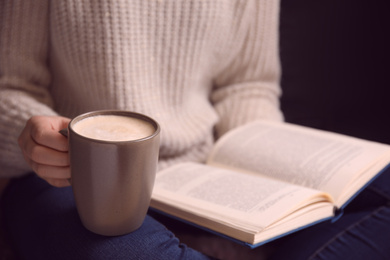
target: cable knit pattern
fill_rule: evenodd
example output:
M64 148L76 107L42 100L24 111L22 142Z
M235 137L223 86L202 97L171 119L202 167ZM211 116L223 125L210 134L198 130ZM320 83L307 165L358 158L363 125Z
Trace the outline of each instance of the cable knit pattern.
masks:
M53 1L39 0L30 1L9 0L0 2L0 176L19 176L29 170L17 145L17 138L29 117L33 115L60 115L72 117L87 111L105 109L123 109L144 113L155 118L162 125L160 169L181 161L204 161L215 139L230 129L256 119L282 120L279 108L279 88L280 67L278 53L278 28L279 2L271 0L121 0L114 1L70 0Z

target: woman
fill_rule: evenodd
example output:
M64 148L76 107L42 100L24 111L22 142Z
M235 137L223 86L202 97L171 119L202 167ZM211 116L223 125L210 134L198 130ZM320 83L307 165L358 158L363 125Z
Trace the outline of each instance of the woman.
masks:
M41 0L32 2L15 0L1 2L0 88L1 154L1 176L14 178L4 199L5 219L12 241L22 257L31 258L92 257L94 253L118 259L122 254L130 259L141 256L151 260L159 256L164 259L187 258L207 258L200 253L179 244L176 238L159 223L148 215L139 231L120 238L101 238L85 231L78 221L68 180L70 176L67 141L57 131L65 127L71 118L84 112L103 109L121 109L144 113L156 119L162 128L159 170L182 161L204 162L214 140L232 128L257 119L282 120L278 98L280 93L279 80L280 71L278 55L278 1L171 1L145 0L133 1L51 1Z
M347 208L344 216L335 223L326 222L276 241L250 252L221 238L213 237L150 213L140 228L131 234L118 237L105 237L96 235L83 228L76 211L71 190L67 181L70 176L66 139L58 133L74 116L88 111L104 109L124 109L146 114L156 119L163 129L162 133L159 166L160 170L179 162L188 161L203 162L215 140L232 128L260 119L281 121L282 117L279 107L280 88L279 84L280 68L278 53L278 1L260 0L239 0L221 1L195 0L77 1L73 0L55 1L38 0L34 1L9 0L1 2L0 15L0 154L1 176L13 178L3 197L3 223L20 258L43 259L206 259L212 257L236 259L261 258L265 249L276 249L269 254L276 259L360 259L380 259L388 256L390 198L388 190L389 174L385 174L372 184ZM176 236L190 244L192 249L180 243Z

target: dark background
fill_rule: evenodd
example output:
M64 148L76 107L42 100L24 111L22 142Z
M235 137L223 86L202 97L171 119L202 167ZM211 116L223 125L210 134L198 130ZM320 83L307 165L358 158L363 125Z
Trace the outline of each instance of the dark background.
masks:
M280 51L282 66L282 108L287 122L323 129L390 144L390 113L389 67L390 52L389 29L390 14L387 1L337 0L281 0L280 34Z

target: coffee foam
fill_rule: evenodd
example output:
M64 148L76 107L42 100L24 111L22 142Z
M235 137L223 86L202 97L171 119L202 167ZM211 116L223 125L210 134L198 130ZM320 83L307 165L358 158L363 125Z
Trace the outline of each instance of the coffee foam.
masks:
M127 141L141 139L150 136L155 132L155 128L152 124L141 119L136 118L132 117L115 115L99 115L97 116L89 117L82 120L73 125L72 127L74 131L83 136L94 139L108 141Z

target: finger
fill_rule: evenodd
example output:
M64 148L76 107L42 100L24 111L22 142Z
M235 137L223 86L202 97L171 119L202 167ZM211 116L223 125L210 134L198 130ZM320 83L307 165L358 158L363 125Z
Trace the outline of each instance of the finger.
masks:
M64 180L71 178L70 166L64 167L59 167L41 164L35 162L30 160L30 162L29 163L35 173L40 177L44 179L66 179Z
M42 165L36 163L32 161L27 157L25 155L25 159L37 175L38 176L47 182L51 185L57 187L63 187L70 186L70 176L71 176L69 167L54 167Z
M59 188L71 186L70 182L68 181L70 180L58 179L45 179L45 181L46 181L51 185Z
M60 130L66 127L70 121L70 119L61 117L32 117L30 120L30 129L31 137L35 142L39 144L59 151L64 151L62 152L68 151L68 140L64 136L59 133L59 129Z
M69 156L67 152L61 152L38 144L32 140L30 140L25 143L24 152L27 157L36 163L41 164L53 166L62 167L69 166Z

